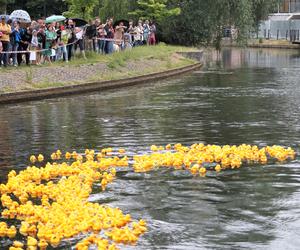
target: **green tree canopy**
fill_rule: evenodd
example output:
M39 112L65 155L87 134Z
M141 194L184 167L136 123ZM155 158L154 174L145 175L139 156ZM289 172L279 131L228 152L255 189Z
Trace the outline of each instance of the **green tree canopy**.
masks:
M24 0L20 1L12 0L0 0L0 8L2 13L0 13L1 14L5 12L1 9L6 9L8 14L10 14L13 10L20 9L26 10L30 15L31 16L35 18L45 17L49 16L53 14L60 14L65 11L67 10L67 4L62 0ZM2 3L6 2L6 4Z
M9 4L12 4L16 1L12 0L0 0L0 14L9 14L9 13L7 8Z
M98 14L100 14L101 19L104 20L107 18L112 17L116 20L125 19L129 18L128 17L128 12L134 3L136 1L124 0L102 0L100 3L99 9L98 10Z
M65 1L68 5L68 11L64 12L63 14L68 17L77 17L85 19L88 19L93 17L94 8L97 6L98 2L98 0L65 0Z
M209 44L214 44L218 49L224 32L224 28L229 27L234 27L238 31L237 36L237 40L242 42L246 41L248 33L257 31L260 21L266 18L269 13L277 11L277 7L282 5L282 0L175 0L24 0L20 1L12 0L0 0L0 9L2 13L10 13L15 9L22 9L27 10L32 17L37 18L42 16L46 17L55 14L59 14L63 13L69 17L79 17L87 19L100 15L101 19L104 20L109 17L114 17L115 20L133 18L136 20L140 18L147 19L152 19L158 22L161 40L172 43L188 45Z
M167 4L171 1L165 0L138 0L137 3L137 8L133 11L129 13L131 15L137 18L154 20L159 23L163 21L166 18L172 16L176 16L180 14L181 10L179 7L171 7Z
M168 18L165 24L162 28L162 38L168 42L188 45L209 44L214 44L216 48L220 49L220 43L224 33L224 28L234 27L237 31L237 40L241 42L246 41L248 33L255 30L259 23L259 20L264 19L267 14L274 10L274 4L277 0L255 0L251 1L247 0L216 0L212 1L202 0L190 0L186 1L180 0L174 0L173 4L181 6L182 13L176 18L172 17Z

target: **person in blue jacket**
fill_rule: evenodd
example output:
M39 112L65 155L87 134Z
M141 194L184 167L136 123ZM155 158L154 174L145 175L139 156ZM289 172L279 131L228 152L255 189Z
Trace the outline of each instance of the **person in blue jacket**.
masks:
M10 40L12 48L13 64L16 68L17 66L17 53L21 39L20 29L19 22L15 21L14 21L12 25L12 32L10 36Z

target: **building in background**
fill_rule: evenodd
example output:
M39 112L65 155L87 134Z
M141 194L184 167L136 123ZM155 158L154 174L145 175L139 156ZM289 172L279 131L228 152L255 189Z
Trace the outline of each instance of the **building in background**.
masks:
M259 38L272 39L278 40L283 39L288 40L293 42L300 40L299 35L300 37L300 0L282 0L278 5L277 13L270 14L267 20L262 21L259 29L259 33L255 35Z
M300 0L283 0L281 4L279 4L278 12L285 13L291 13L300 12Z

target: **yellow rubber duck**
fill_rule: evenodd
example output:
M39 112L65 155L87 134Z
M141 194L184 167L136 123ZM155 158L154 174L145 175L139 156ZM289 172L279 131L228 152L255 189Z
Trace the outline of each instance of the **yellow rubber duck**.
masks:
M39 154L37 158L39 162L43 162L44 160L44 156L41 154Z
M215 167L215 171L218 172L220 172L222 169L220 165L218 163Z
M15 226L12 226L6 230L6 235L10 238L14 238L16 235L17 231Z
M205 167L201 167L199 170L199 173L203 175L206 174L207 171Z
M60 244L61 240L61 238L55 235L54 235L50 238L50 242L51 246L55 248L56 247Z
M36 239L30 236L28 236L27 241L27 246L30 246L28 247L33 246L31 247L36 247L38 243Z
M30 162L34 164L37 160L35 156L33 155L31 155L30 158Z
M45 239L41 239L38 243L38 248L39 246L40 250L45 250L47 248L48 244Z
M190 170L190 172L194 175L196 175L198 172L200 168L201 167L197 164L195 164Z
M22 242L18 241L14 241L13 244L14 247L19 248L23 248L24 246L24 244Z

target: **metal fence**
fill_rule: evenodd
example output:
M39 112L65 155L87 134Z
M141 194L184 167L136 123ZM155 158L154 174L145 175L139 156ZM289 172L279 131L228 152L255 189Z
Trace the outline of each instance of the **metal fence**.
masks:
M290 41L294 41L299 40L300 30L300 20L299 20L276 21L268 20L261 23L258 35L258 38L272 39L274 40L285 39Z

